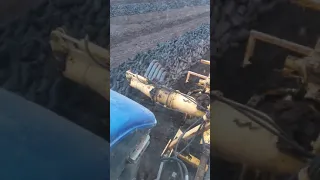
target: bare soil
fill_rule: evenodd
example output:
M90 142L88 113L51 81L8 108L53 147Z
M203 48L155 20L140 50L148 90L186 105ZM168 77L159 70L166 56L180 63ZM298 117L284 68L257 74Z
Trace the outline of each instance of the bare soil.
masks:
M110 3L116 5L121 4L136 3L145 3L160 2L171 2L171 0L110 0Z
M157 44L180 36L184 33L193 29L203 23L209 23L210 21L209 15L210 7L208 6L201 6L197 7L189 7L161 12L155 12L144 14L111 18L110 24L111 34L111 47L110 51L111 55L111 66L116 67L130 58L133 58L137 53L145 51L155 48Z
M209 6L198 6L194 7L187 7L180 9L170 10L163 12L153 12L145 14L134 15L130 16L120 16L111 18L110 22L111 24L110 32L111 34L110 41L112 41L111 48L119 46L119 43L131 40L140 36L152 33L158 32L164 29L169 29L176 25L193 20L193 19L203 17L209 17L209 10L210 12Z

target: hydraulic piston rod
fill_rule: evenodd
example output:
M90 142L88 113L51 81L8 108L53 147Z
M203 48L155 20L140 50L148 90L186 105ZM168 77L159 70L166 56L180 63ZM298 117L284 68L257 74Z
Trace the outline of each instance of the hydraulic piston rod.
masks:
M202 117L205 113L205 110L199 110L196 100L192 97L174 90L168 88L157 86L153 84L149 84L147 79L143 77L133 73L127 70L126 75L126 76L129 82L130 86L140 91L144 94L149 97L154 101L168 108L170 108L176 110L180 112L189 114L190 115L198 117Z

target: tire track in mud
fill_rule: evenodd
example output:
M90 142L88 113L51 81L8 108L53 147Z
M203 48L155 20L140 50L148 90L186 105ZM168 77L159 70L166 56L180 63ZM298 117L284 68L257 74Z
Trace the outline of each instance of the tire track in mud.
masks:
M187 32L181 36L162 43L159 43L156 48L148 50L149 51L139 53L132 59L127 60L126 62L115 68L111 68L111 85L112 89L121 93L127 96L130 90L127 82L125 78L125 71L131 69L134 73L142 74L147 68L150 62L155 59L159 61L167 70L170 75L165 85L169 86L176 82L180 78L185 74L188 68L197 63L200 58L209 50L210 28L210 24L203 24L194 29Z
M135 0L129 4L127 2L123 1L111 1L110 16L111 17L122 16L126 15L143 14L158 11L158 12L163 11L165 11L171 9L177 9L189 6L189 7L194 6L208 5L210 4L210 0L184 0L166 1L162 1L154 2L150 3L150 1L144 2L147 0ZM124 4L121 3L126 3Z
M188 7L176 10L171 10L164 12L154 12L142 15L122 16L111 18L110 22L111 24L110 30L110 34L111 48L117 47L120 42L129 41L135 38L140 36L149 34L159 32L165 29L173 28L181 24L189 22L195 19L207 18L209 17L210 7L208 6L199 6L197 7Z
M111 56L110 61L112 69L111 72L111 85L112 89L127 95L129 92L128 84L125 80L125 71L130 69L138 73L142 73L153 59L159 60L162 65L167 67L170 75L170 81L167 85L171 84L179 78L185 71L188 67L192 66L195 59L201 57L209 48L209 41L210 33L209 25L210 19L210 6L199 6L197 7L189 7L162 12L156 12L140 15L116 17L111 18Z
M117 67L128 59L134 57L137 53L147 51L156 47L158 43L165 42L178 37L183 33L190 31L191 31L201 24L208 23L210 19L209 17L204 17L206 18L200 18L192 20L182 24L177 25L171 28L166 28L162 31L153 33L138 37L128 42L126 41L122 43L117 45L118 46L110 49L111 56L110 61L111 67Z

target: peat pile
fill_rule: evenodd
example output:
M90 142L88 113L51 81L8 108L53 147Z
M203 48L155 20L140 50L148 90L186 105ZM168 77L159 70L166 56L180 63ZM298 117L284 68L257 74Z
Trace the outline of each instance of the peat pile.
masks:
M215 0L213 6L211 10L211 25L212 29L211 42L211 54L215 57L221 57L229 48L234 47L238 47L240 42L246 40L248 37L251 23L257 21L259 16L271 10L278 4L286 0L225 0L227 1L219 0Z
M209 51L210 43L209 44L210 32L210 24L203 24L194 30L186 33L179 37L163 43L158 44L156 48L148 51L139 53L132 59L130 59L118 67L111 70L111 89L119 92L125 95L129 95L131 89L125 77L125 72L130 69L133 72L142 75L144 74L152 60L158 60L161 65L166 69L168 75L167 80L164 85L171 87L175 83L184 75L185 75L190 68L192 66L199 62L199 59Z
M0 26L0 83L1 87L13 92L56 112L61 115L103 137L107 138L108 121L107 123L108 114L106 110L108 108L108 102L101 97L90 91L64 78L57 69L56 63L51 56L51 48L49 44L50 37L50 32L58 27L64 27L68 34L76 38L84 38L87 33L91 41L103 47L109 46L109 1L97 0L52 0L43 2L38 6L30 10L27 14Z

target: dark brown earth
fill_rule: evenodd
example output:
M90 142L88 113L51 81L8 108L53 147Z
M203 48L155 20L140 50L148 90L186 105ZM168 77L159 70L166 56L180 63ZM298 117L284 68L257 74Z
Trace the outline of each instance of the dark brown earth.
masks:
M0 1L0 22L5 22L14 18L20 16L24 14L30 9L37 6L40 3L44 1L45 0L2 0L4 1Z
M156 47L158 43L170 40L180 36L185 33L194 29L203 23L209 23L210 20L209 15L209 5L203 6L189 7L177 9L173 9L161 12L151 12L144 14L125 16L112 17L110 20L110 39L111 43L110 50L111 55L110 60L111 67L117 67L130 58L131 60L137 53L146 51Z

